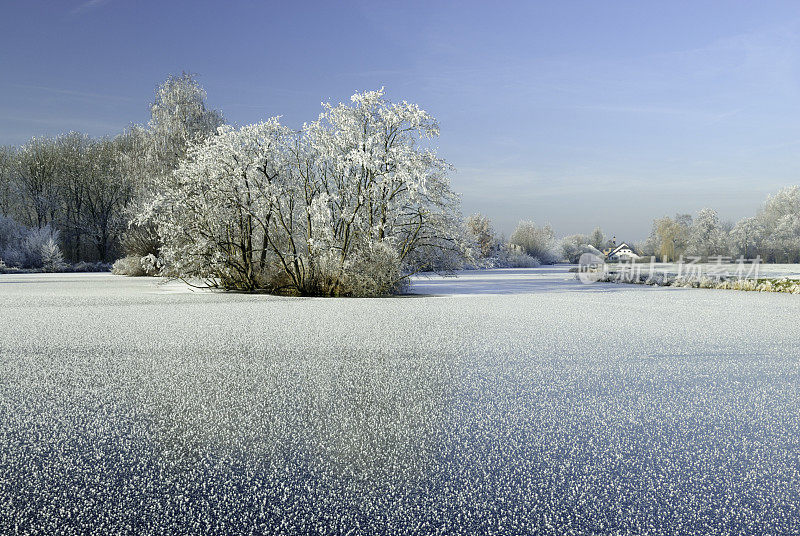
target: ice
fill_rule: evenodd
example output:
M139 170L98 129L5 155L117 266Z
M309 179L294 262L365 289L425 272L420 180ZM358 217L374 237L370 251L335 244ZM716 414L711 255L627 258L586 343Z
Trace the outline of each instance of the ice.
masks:
M182 283L97 274L2 275L0 285L0 526L24 534L226 534L230 533L495 534L790 534L800 532L800 322L800 299L794 295L604 284L583 285L561 266L528 270L475 271L454 278L416 277L410 296L384 299L315 299L195 291Z

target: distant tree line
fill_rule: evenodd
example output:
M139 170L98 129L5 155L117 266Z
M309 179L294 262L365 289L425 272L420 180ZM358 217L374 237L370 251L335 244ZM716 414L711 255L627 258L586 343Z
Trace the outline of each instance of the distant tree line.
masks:
M735 224L722 221L714 209L704 208L695 215L680 213L672 217L667 216L655 219L648 240L638 244L629 244L636 253L646 258L655 257L658 261L673 262L682 258L698 258L704 261L713 261L721 257L735 259L742 257L749 260L760 256L761 262L778 263L800 263L800 187L791 185L768 198L755 216L744 218ZM474 214L465 219L466 233L472 245L472 265L478 267L503 267L528 266L562 261L576 264L584 253L599 255L615 245L598 226L590 234L573 234L557 240L550 225L538 226L528 221L521 221L507 241L495 233L490 220L481 214Z
M125 170L124 151L130 134L121 135L115 138L92 139L85 135L72 132L53 138L35 138L20 147L5 147L0 154L0 212L5 219L10 219L27 229L22 231L23 238L44 231L59 242L67 259L71 261L90 260L108 261L113 260L124 224L123 210L132 197L132 185ZM20 263L23 258L21 248L7 242L0 256L6 264Z
M3 147L0 151L0 236L0 259L6 266L39 267L36 255L27 254L32 237L46 237L57 245L65 261L110 263L125 253L123 244L133 216L152 190L159 177L170 173L184 156L190 141L213 133L222 123L222 115L205 107L205 95L191 74L168 78L159 88L151 108L151 120L147 126L134 125L115 137L93 138L85 134L73 132L53 137L35 137L19 147Z
M642 254L656 257L664 261L674 261L682 257L698 257L705 260L721 257L753 259L758 256L763 262L778 263L800 263L800 186L786 187L768 198L755 216L744 218L735 224L720 221L716 211L709 208L702 209L693 217L689 214L678 214L674 217L665 217L654 220L650 237L640 247Z

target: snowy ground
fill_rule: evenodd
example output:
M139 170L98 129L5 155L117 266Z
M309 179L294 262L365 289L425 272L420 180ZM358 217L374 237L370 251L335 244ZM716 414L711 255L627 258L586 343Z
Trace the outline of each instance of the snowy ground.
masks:
M458 278L417 278L415 290L427 296L386 299L302 299L192 291L181 284L97 274L0 275L0 527L12 534L398 533L689 534L796 534L800 532L800 299L794 295L580 283L561 268L469 272Z

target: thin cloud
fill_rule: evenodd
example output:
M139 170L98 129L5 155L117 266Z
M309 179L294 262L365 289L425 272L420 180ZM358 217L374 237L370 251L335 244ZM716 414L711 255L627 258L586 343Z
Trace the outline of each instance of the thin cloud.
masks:
M111 0L89 0L80 4L73 8L70 12L73 15L77 15L100 7L108 3Z

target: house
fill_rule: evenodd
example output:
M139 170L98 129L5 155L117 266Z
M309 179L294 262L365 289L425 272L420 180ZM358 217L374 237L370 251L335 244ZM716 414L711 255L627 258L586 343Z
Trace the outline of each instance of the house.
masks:
M640 256L634 252L630 246L624 242L619 245L616 244L616 236L610 242L607 248L603 250L603 251L608 261L632 261L640 258Z

